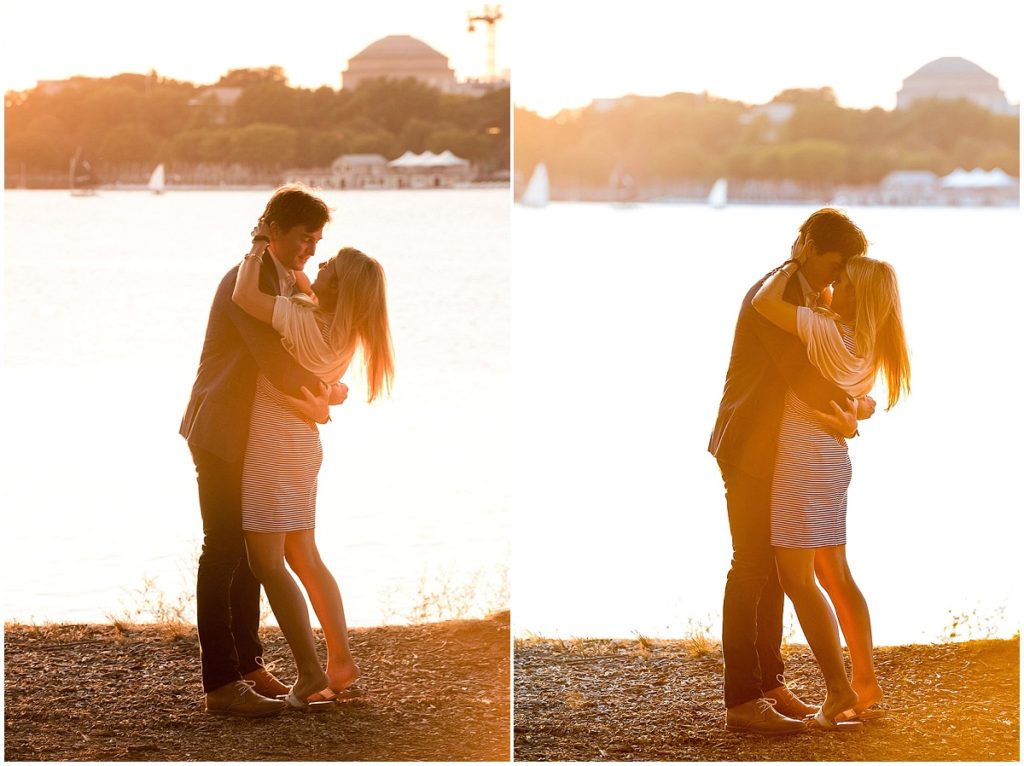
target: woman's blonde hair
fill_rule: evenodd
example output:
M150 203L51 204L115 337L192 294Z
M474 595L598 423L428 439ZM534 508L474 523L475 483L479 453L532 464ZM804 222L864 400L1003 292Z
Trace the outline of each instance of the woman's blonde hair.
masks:
M385 389L390 393L394 374L393 351L386 300L386 281L383 269L375 259L352 247L344 247L333 259L331 264L337 284L337 299L329 334L331 345L343 358L351 359L358 343L362 347L369 401L376 399Z
M888 391L888 410L898 401L901 395L910 393L910 366L904 331L901 305L896 274L891 264L865 256L854 256L847 261L846 270L854 289L856 301L855 316L855 334L857 353L864 358L873 359L876 372L883 371Z

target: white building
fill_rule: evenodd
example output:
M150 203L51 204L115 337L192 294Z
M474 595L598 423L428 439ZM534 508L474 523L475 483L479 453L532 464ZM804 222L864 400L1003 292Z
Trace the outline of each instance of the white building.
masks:
M959 57L944 57L928 63L905 79L902 87L897 94L897 109L905 109L920 99L944 99L948 100L967 99L997 114L1019 114L1019 105L1011 105L999 85L997 78L972 62Z
M474 172L470 162L445 149L440 155L428 151L418 154L408 151L400 157L389 162L384 156L377 154L348 154L339 156L329 167L309 168L293 168L284 172L282 182L298 182L314 188L327 189L403 189L448 188L466 183L472 180Z
M447 57L420 40L408 35L391 35L376 41L348 60L348 68L342 72L341 81L342 88L353 89L368 79L379 78L401 79L411 77L444 92L454 92L458 89L454 71L449 65Z

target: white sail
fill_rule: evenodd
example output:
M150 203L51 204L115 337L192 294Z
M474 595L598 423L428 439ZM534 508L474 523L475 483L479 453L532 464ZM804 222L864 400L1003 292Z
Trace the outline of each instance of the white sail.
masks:
M717 208L721 208L725 206L727 201L727 180L724 178L719 178L714 184L707 198L707 203L711 206Z
M546 166L543 162L537 165L523 194L520 200L520 204L531 207L544 207L549 201L549 184Z
M165 188L165 167L163 162L156 167L152 173L148 183L148 186L151 191L156 194L160 194L164 192Z

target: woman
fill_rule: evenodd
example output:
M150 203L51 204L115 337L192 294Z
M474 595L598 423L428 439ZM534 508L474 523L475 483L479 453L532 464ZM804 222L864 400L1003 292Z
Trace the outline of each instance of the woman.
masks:
M790 390L786 394L771 501L771 539L783 588L792 601L805 634L825 677L827 696L813 720L822 727L833 728L838 722L873 717L868 709L883 697L873 668L870 618L866 602L852 577L846 560L846 495L852 469L844 439L825 430L809 407ZM910 370L895 272L889 264L863 256L851 257L833 288L831 307L815 309L790 304L782 298L786 283L815 249L814 241L797 241L792 259L762 284L752 302L755 309L777 326L797 336L806 344L809 358L819 370L856 400L867 396L879 372L885 373L889 409L909 390ZM836 623L836 613L851 654L852 682L846 675ZM835 614L816 584L815 573L835 607Z
M243 527L251 569L263 586L298 666L297 678L285 700L295 709L308 709L309 702L332 700L357 679L360 671L351 657L341 595L335 580L321 559L314 538L316 488L322 453L317 425L298 416L285 397L262 376L258 378L243 473ZM296 360L331 388L331 402L343 401L347 388L340 382L358 346L363 355L369 402L392 386L393 358L386 302L385 276L379 263L354 248L343 248L336 256L321 264L311 288L315 301L301 292L291 297L266 295L259 289L259 274L265 250L286 234L276 222L261 220L253 234L253 246L240 265L232 299L247 313L280 331L283 343ZM287 567L299 577L324 631L328 652L327 672L321 669L304 597Z

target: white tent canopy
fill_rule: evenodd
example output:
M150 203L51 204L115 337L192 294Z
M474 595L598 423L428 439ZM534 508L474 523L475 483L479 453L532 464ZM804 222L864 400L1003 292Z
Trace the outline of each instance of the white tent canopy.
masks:
M446 150L440 154L436 154L428 150L419 155L407 150L403 155L388 163L389 167L398 168L426 168L465 166L469 164L467 160L457 157L450 150Z
M991 171L986 171L980 168L975 168L968 172L962 168L957 168L948 175L942 178L941 184L945 188L1005 188L1015 186L1018 182L1001 169L997 168Z

